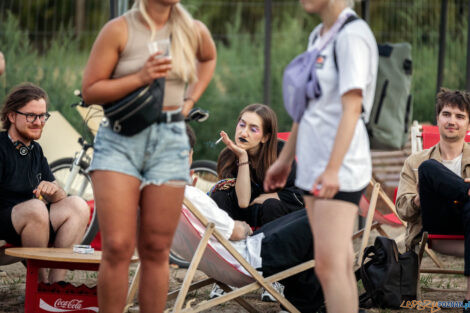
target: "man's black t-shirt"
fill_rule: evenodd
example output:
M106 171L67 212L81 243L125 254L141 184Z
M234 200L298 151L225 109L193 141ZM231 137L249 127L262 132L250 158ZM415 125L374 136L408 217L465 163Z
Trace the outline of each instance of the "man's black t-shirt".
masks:
M55 180L47 161L39 144L33 141L31 144L29 153L24 156L21 155L8 136L8 132L0 132L0 210L10 208L19 203L35 198L33 191L41 181L53 181Z

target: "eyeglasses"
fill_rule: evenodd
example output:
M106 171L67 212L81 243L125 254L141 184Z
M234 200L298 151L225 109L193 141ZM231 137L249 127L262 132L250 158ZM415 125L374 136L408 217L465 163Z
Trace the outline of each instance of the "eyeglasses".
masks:
M14 112L18 114L26 116L25 117L27 122L32 123L34 123L38 117L41 123L45 123L49 118L50 117L50 113L46 112L47 113L38 114L30 113L26 113L20 112L15 110Z

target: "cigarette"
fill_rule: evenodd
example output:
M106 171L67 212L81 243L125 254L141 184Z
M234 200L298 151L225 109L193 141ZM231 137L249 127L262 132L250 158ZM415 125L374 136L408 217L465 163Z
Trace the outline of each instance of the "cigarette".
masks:
M221 136L215 143L216 145L220 143L221 142L223 138Z

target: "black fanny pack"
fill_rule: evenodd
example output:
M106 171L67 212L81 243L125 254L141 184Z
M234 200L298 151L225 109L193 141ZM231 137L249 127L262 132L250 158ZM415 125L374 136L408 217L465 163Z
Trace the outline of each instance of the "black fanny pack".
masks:
M156 79L151 84L138 89L119 100L108 104L104 106L104 113L108 120L113 131L121 135L128 136L132 136L142 131L153 123L162 121L162 109L164 93L165 78Z

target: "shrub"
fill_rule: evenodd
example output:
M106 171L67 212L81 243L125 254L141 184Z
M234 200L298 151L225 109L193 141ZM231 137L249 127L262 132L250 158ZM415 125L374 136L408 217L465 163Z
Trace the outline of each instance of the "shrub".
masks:
M49 47L42 55L31 45L27 32L21 30L15 17L9 14L5 21L0 24L0 44L6 60L6 73L0 77L0 99L4 99L11 88L22 82L31 82L40 86L47 91L50 99L49 111L56 110L60 111L76 130L84 131L82 119L78 112L69 105L77 101L77 97L72 93L76 89L80 89L82 72L88 54L79 50L71 32L67 29L61 29L60 35L49 43Z

